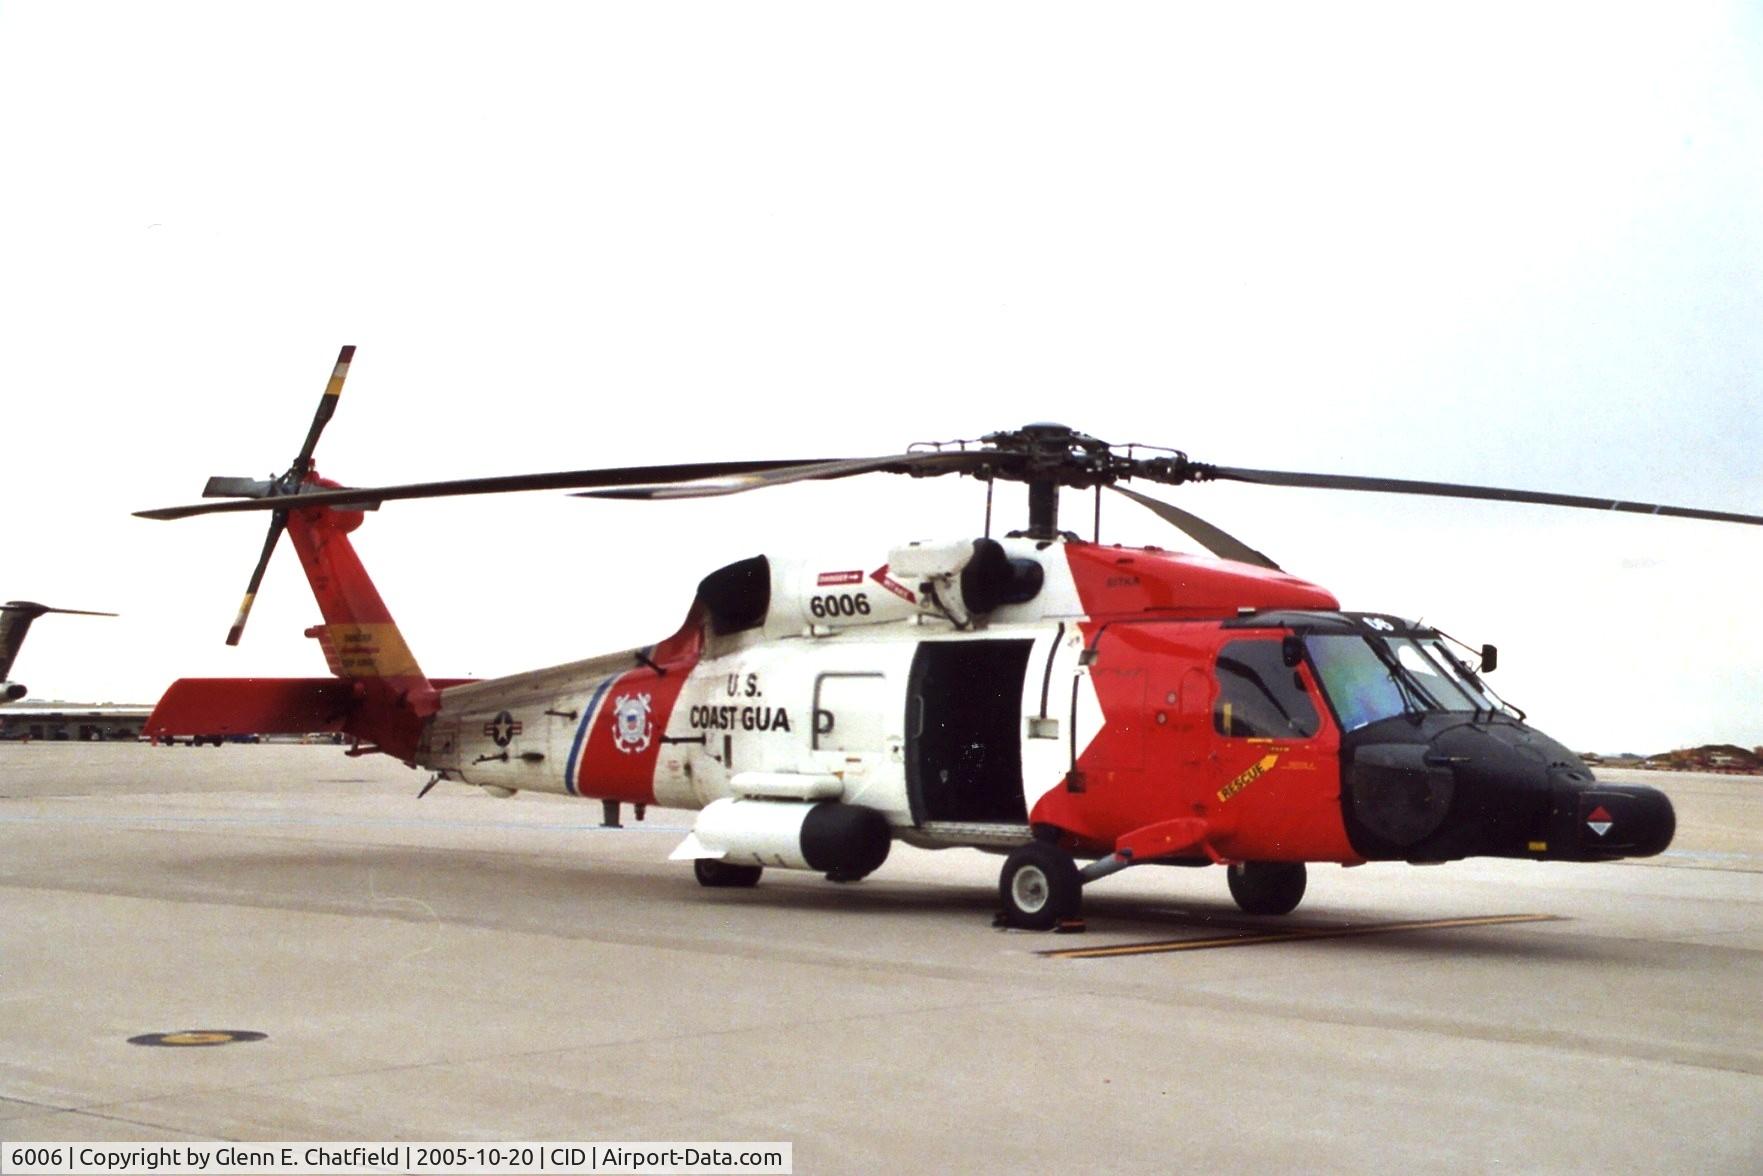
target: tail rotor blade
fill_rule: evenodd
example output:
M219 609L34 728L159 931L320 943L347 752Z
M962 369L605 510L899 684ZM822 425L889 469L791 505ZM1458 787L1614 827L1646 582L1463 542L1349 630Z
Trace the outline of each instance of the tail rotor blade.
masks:
M238 612L225 642L230 646L238 645L268 564L286 525L286 513L278 511L273 515L259 560L253 572Z
M333 416L356 349L354 345L344 345L340 350L338 357L307 435L295 463L295 471L302 476L307 472L320 435Z
M1159 500L1138 493L1115 484L1110 488L1145 507L1176 527L1214 554L1224 558L1273 570L1281 570L1277 564L1264 554L1242 542L1221 529L1191 513Z

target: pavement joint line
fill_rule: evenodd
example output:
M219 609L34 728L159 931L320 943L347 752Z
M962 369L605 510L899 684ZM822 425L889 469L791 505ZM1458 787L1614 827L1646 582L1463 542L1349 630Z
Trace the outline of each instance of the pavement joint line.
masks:
M89 1106L70 1106L59 1104L44 1103L12 1096L0 1096L0 1101L12 1103L45 1112L51 1116L73 1115L90 1117L116 1123L165 1131L197 1140L205 1138L202 1134L166 1124L114 1114L105 1114L99 1107L117 1105L131 1105L126 1103L108 1103Z
M1449 929L1560 921L1562 916L1542 914L1509 914L1501 915L1372 924L1331 928L1297 928L1289 930L1215 937L1121 944L1090 948L1050 949L1038 954L1056 959L1092 959L1280 943L1437 929Z
M89 1115L123 1123L183 1133L179 1128L104 1112L113 1108L151 1108L154 1104L221 1094L294 1088L305 1084L370 1077L377 1075L471 1066L495 1062L543 1058L554 1055L577 1055L591 1051L628 1048L754 1033L771 1033L783 1028L832 1025L849 1021L952 1012L983 1006L1026 1004L1056 999L1053 993L1033 993L1001 998L990 994L978 999L902 1009L850 1012L821 1018L688 1031L674 1031L501 1052L491 1051L364 1067L274 1077L261 1080L173 1090L68 1107L30 1103L58 1113ZM279 1043L285 1045L298 1039L282 1036Z
M0 1103L9 1103L44 1111L55 1112L75 1112L78 1108L57 1104L45 1103L12 1095L0 1095Z
M218 816L191 816L156 813L129 814L125 813L67 815L6 813L0 811L0 824L44 824L136 826L145 825L201 826L342 827L476 829L494 829L541 832L583 832L612 834L653 832L678 833L690 832L687 826L645 824L641 827L629 825L612 828L597 823L555 823L486 820L482 821L457 821L434 818L303 817L266 814L245 814Z
M183 1136L194 1141L200 1141L208 1138L203 1133L167 1124L77 1108L69 1108L63 1113L88 1116L106 1121L137 1127L142 1127Z

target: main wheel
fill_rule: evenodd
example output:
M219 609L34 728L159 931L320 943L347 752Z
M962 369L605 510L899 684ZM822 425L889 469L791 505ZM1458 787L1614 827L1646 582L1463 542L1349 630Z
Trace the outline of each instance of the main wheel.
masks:
M697 880L702 886L717 888L749 888L755 886L760 879L764 868L756 865L742 865L715 859L702 858L694 860L694 872Z
M1228 886L1233 899L1244 912L1256 915L1287 915L1298 906L1306 890L1307 874L1304 863L1262 862L1240 862L1231 864L1227 871Z
M1081 906L1081 880L1075 863L1070 854L1054 845L1037 842L1022 847L1010 854L1003 866L1000 879L1000 895L1007 921L1013 926L1034 930L1050 930L1062 919L1077 917Z

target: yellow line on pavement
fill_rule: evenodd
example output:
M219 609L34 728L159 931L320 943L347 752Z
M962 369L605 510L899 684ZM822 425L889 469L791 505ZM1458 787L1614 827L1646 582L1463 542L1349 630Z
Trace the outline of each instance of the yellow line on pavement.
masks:
M1090 959L1199 950L1424 930L1461 928L1556 921L1560 916L1541 914L1508 914L1501 915L1375 924L1329 928L1305 928L1263 933L1251 933L1196 939L1173 940L1099 947L1051 950L1041 953L1056 959Z

